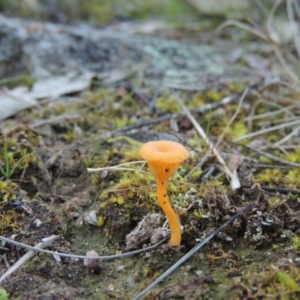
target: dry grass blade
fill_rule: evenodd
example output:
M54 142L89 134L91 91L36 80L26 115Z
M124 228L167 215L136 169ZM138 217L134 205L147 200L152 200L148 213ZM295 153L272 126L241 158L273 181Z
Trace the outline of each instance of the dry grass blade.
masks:
M238 107L236 111L232 117L227 124L225 128L222 133L218 139L217 143L216 143L215 147L218 148L218 147L222 141L226 132L232 123L236 118L239 113L242 106L242 104L248 92L248 88L246 88L243 93L239 102Z
M274 131L285 128L290 127L295 125L300 124L300 119L294 121L290 122L289 122L275 126L250 133L243 136L237 138L232 141L234 142L241 141L241 140L254 137L259 135Z
M299 134L300 132L300 126L297 127L289 134L279 141L273 144L273 148L275 146L278 146L286 142L292 138L294 136Z
M53 235L49 237L44 239L44 241L40 243L35 246L22 257L5 272L0 278L0 284L9 276L18 269L29 260L36 254L36 251L38 251L48 246L54 241L60 237L58 236ZM1 240L1 236L0 238Z
M267 20L267 24L266 24L268 32L271 32L272 31L272 27L274 16L275 13L277 9L281 2L281 0L276 0L276 1L271 9L269 14L268 15Z
M153 245L145 248L133 251L115 255L105 256L98 256L92 257L84 255L76 255L72 254L55 252L47 250L41 249L49 245L45 243L49 240L46 240L46 242L41 243L34 247L21 243L15 241L4 237L0 235L0 240L2 240L17 246L19 246L23 248L31 250L30 252L33 252L32 256L33 254L34 256L34 252L40 252L52 255L63 257L81 259L91 259L108 260L112 260L127 257L134 255L139 254L143 252L149 251L154 249L164 242L167 238L162 239L161 241L156 244ZM36 248L41 244L43 247ZM56 239L60 236L56 236L55 240Z
M278 59L278 60L282 66L286 73L294 82L298 82L299 80L298 76L297 76L289 66L289 65L285 60L281 52L276 45L272 45L273 50L276 55Z
M210 151L215 155L217 159L220 164L222 169L225 173L228 178L230 178L231 188L234 190L238 189L241 185L238 179L230 170L227 166L226 163L216 148L209 139L202 127L199 124L188 109L181 100L178 95L174 94L174 96L177 101L181 106L184 112L194 126L196 130L204 140L208 146Z
M218 33L224 29L226 27L231 26L235 26L239 28L243 29L256 35L266 41L268 41L268 40L267 36L260 31L248 25L236 20L228 20L223 23L216 29L216 33Z
M262 39L270 44L277 58L285 72L294 82L299 82L299 77L293 70L288 62L284 59L283 52L284 52L286 56L296 64L299 65L299 63L292 54L287 51L281 47L278 42L273 39L271 35L274 14L279 5L282 0L277 0L273 6L270 12L268 17L267 28L267 32L265 33L261 30L258 29L253 26L250 26L242 22L235 20L228 20L223 23L216 29L216 33L218 33L226 27L231 26L235 26L256 35ZM297 44L296 47L297 49Z
M251 148L249 147L251 150L272 160L285 165L289 165L288 166L300 168L300 164L298 163L288 161L280 158L271 154L257 149Z
M278 110L265 113L255 115L251 115L244 118L245 121L252 121L262 119L267 119L274 116L281 114L286 110L287 112L293 108L294 108L294 105L289 105L291 106L286 107L283 109L278 109Z
M132 161L134 162L130 162L117 165L107 167L93 168L87 168L87 171L90 172L107 171L111 170L114 171L122 170L129 171L137 171L137 169L122 167L124 166L134 164L146 164L146 162L144 161ZM145 172L140 170L139 170L139 172Z
M158 284L162 281L173 272L180 266L197 252L211 240L225 228L241 215L249 210L254 204L252 203L245 207L227 221L221 226L210 234L198 244L193 248L178 261L170 268L145 289L132 300L137 300L141 299L141 298Z
M293 28L295 23L294 13L293 9L293 5L294 1L292 0L287 0L287 12L290 24L291 27L294 40L295 47L297 51L298 57L300 57L300 41L298 33L298 31Z
M139 121L134 124L126 126L116 131L119 132L124 132L139 128L145 126L152 125L163 122L163 121L168 120L172 118L177 118L183 116L183 113L174 113L172 114L168 113L158 117ZM222 106L226 105L235 101L239 99L243 94L239 92L225 97L217 102L208 103L200 107L196 108L191 111L194 113L204 113ZM261 80L255 83L248 86L248 90L252 90L266 87L272 84L278 83L277 78L276 80L262 81ZM292 86L295 88L297 86ZM289 83L284 83L287 84Z

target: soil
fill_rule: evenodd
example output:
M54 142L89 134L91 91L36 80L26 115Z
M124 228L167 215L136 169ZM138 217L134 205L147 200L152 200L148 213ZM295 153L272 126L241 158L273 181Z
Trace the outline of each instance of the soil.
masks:
M1 122L0 149L0 235L33 247L43 239L52 235L60 235L47 249L52 251L82 255L93 250L100 256L114 255L151 246L154 232L159 229L161 233L156 242L168 233L165 217L156 199L155 180L145 164L128 164L115 169L109 167L141 160L138 151L143 142L154 140L174 140L184 144L192 156L184 162L169 183L168 193L179 216L183 229L181 247L166 246L167 241L153 249L128 257L84 263L82 259L55 256L40 252L1 283L0 292L0 299L54 299L132 299L202 240L251 202L253 207L227 227L144 298L147 299L300 299L300 215L299 211L300 191L300 173L299 128L285 127L272 131L265 130L300 118L299 91L293 87L291 79L281 75L287 84L278 81L265 85L268 78L262 79L255 85L248 81L220 82L207 82L206 88L201 90L179 89L181 98L214 144L224 135L217 148L231 170L240 179L241 187L233 191L223 168L204 140L200 138L191 121L183 112L172 89L147 82L147 68L125 79L111 84L99 83L98 79L86 90L63 95L55 99L43 99L39 108L27 109ZM2 259L0 269L2 274L28 251L24 248L2 241L0 251ZM126 236L134 231L142 220L153 213L159 214L159 223L146 228L146 236L135 235L129 248ZM281 69L271 56L259 55L264 47L254 36L240 38L247 41L247 49L258 48L251 59L262 59L265 64L274 62L274 69ZM159 32L159 38L172 39L184 43L184 31L172 29ZM237 110L244 88L250 89L236 117L224 131ZM207 37L207 32L187 32L186 37L200 38L203 43ZM97 172L88 172L88 168L104 168ZM232 97L233 101L223 102L225 97ZM263 131L251 137L245 135ZM1 295L5 291L9 294L9 298ZM8 85L11 89L20 83ZM205 112L201 107L210 107Z

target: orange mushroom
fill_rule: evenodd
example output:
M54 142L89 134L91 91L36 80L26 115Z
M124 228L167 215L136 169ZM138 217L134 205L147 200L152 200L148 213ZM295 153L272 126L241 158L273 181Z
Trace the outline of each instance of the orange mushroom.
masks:
M177 171L181 163L188 158L190 155L186 148L177 142L167 141L153 141L146 143L140 148L139 153L142 158L147 161L150 169L156 179L157 195L158 200L161 207L168 218L171 230L171 237L169 243L171 245L180 245L181 239L181 232L180 221L176 213L173 209L169 201L167 194L168 179Z

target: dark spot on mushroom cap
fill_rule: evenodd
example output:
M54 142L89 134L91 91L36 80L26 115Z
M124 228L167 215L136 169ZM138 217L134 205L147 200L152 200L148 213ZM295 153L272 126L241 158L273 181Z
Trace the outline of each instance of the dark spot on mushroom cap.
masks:
M165 172L168 172L170 170L166 169L165 168Z

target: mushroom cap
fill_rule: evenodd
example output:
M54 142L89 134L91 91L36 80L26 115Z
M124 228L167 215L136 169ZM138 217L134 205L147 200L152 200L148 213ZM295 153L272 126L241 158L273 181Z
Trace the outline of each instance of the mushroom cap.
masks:
M162 141L153 141L143 144L139 151L139 155L146 161L159 161L167 163L180 163L190 157L190 155L186 148L182 145L176 142L170 141L160 140Z

